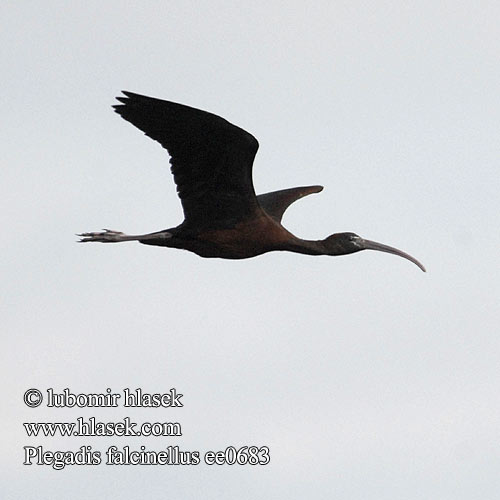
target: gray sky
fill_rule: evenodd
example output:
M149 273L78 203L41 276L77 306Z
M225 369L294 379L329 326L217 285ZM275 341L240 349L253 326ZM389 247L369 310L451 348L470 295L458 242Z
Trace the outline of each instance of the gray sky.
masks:
M498 2L229 2L2 2L2 165L1 174L2 293L2 499L172 498L265 499L497 499L500 488L499 193L500 113L499 12ZM181 223L182 212L169 171L166 151L113 113L110 107L121 88L209 110L254 133L261 145L253 170L257 192L311 184L324 184L325 191L300 201L288 211L283 224L300 237L316 239L345 230L404 249L426 264L427 274L403 259L373 251L337 258L275 253L244 261L205 260L185 252L135 244L77 245L73 233L109 227L131 233L159 230ZM77 450L84 444L103 453L110 446L163 450L169 445L202 452L249 445L270 446L271 463L265 466L68 466L59 472L48 466L23 466L23 446L43 446L45 450ZM166 392L174 386L183 396L184 407L160 409L94 408L75 409L27 408L21 398L30 387L88 393L141 387L146 393ZM179 421L183 437L27 438L22 422L70 422L79 417L116 422L127 416L138 422Z

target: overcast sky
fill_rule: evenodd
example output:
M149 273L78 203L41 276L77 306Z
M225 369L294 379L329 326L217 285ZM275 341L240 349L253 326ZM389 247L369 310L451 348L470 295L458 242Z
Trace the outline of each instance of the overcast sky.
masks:
M277 499L414 500L497 499L500 488L500 283L499 248L500 8L495 1L186 2L55 2L3 1L0 40L2 69L2 165L1 174L2 283L2 498L10 499ZM261 144L253 169L257 193L310 184L323 184L326 190L297 202L285 215L284 226L302 238L319 239L345 230L406 250L424 263L426 274L404 259L374 251L342 257L317 257L273 252L244 262L203 259L187 252L137 244L77 244L74 233L110 228L134 234L163 229L183 221L165 150L111 111L114 98L123 89L175 101L214 112L254 134ZM25 446L77 451L83 444L103 453L111 446L164 451L169 445L201 453L252 445L270 447L269 465L123 466L68 466L58 472L49 465L23 465ZM140 388L149 393L182 392L183 408L75 408L27 408L22 394L31 387L80 394ZM180 422L182 437L27 437L23 422L73 422L79 417L101 421Z

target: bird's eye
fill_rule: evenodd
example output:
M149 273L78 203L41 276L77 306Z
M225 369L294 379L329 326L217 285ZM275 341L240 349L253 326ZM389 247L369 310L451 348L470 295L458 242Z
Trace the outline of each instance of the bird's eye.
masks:
M351 234L349 237L349 242L356 246L359 246L359 243L361 239L358 235L354 234Z

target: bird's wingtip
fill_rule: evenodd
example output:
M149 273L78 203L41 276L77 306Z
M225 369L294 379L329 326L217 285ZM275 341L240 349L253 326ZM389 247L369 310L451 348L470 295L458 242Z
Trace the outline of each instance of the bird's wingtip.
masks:
M306 194L312 194L321 192L324 188L323 186L319 185L311 185L313 186L308 186L304 188L306 190Z
M128 99L133 97L137 95L132 92L124 90L119 91L124 95L115 96L117 97L115 98L121 102L125 102L129 100Z
M122 94L124 94L125 95L116 96L115 100L119 101L120 104L116 104L112 105L113 110L121 115L124 105L128 104L130 100L130 99L137 95L131 92L125 90L121 90Z
M125 90L121 90L121 91L127 98L140 99L144 100L145 99L150 99L152 98L137 93Z

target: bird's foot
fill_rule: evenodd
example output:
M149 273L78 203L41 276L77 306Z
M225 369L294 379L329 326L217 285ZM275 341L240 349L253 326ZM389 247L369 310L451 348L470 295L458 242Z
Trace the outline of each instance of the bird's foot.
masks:
M108 229L103 229L103 232L89 232L77 234L80 238L79 242L101 242L105 243L126 241L128 239L126 235L122 232L112 230Z

